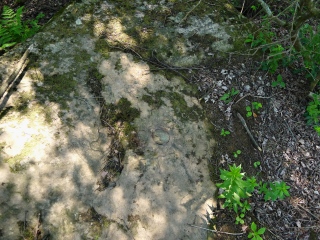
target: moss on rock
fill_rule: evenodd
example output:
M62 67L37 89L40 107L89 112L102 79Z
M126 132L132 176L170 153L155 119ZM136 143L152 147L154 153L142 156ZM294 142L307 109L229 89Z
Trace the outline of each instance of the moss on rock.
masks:
M151 107L155 108L159 108L165 103L163 99L164 98L168 99L170 102L176 116L185 121L188 120L192 120L196 121L205 119L202 111L198 106L194 105L190 107L186 101L183 95L177 92L171 91L173 92L163 91L165 90L160 90L153 93L149 93L142 96L142 100L148 103Z

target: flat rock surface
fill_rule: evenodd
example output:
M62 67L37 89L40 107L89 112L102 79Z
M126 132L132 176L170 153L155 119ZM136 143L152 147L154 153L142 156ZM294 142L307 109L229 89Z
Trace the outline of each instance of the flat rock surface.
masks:
M44 31L34 37L31 64L26 70L16 91L11 94L7 107L12 106L0 120L1 161L0 166L0 239L9 239L39 235L58 239L206 239L206 232L190 226L190 224L206 227L205 214L209 207L215 204L214 193L216 188L210 179L207 161L212 155L212 150L215 143L197 98L193 97L191 89L181 78L175 77L167 78L160 74L154 74L147 63L121 51L109 51L107 57L96 47L101 38L84 25L91 17L78 9L85 9L85 5L69 6L59 20L51 22ZM103 111L108 112L112 106L117 106L124 98L130 103L130 107L114 112L135 109L139 114L126 123L126 127L133 130L129 133L122 131L116 135L112 130L122 129L125 120L120 118L111 126L101 120ZM13 55L7 54L0 59L6 71L2 71L3 80L14 69ZM99 188L99 183L109 176L111 170L105 167L113 159L121 168L103 188ZM126 135L134 132L138 145L131 146L132 137L124 141ZM68 33L60 34L61 29L68 26ZM101 11L109 5L104 1L100 7ZM121 150L114 148L115 143L121 144ZM97 19L103 16L98 14L91 18Z

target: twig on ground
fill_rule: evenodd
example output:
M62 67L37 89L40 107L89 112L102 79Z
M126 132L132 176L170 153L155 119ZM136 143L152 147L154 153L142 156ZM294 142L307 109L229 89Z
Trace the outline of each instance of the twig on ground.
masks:
M19 61L13 72L8 78L4 80L0 86L0 111L5 107L7 102L9 98L9 92L10 90L17 80L26 67L29 62L28 57L29 54L33 47L33 45L31 45L25 52Z
M269 229L267 229L268 231L269 232L278 239L281 240L285 240L273 232Z
M243 99L249 96L251 96L251 94L247 94L245 95L236 101L235 104L237 104L239 102Z
M249 129L247 126L247 125L245 121L241 115L239 114L241 113L237 113L237 115L240 121L246 130L250 138L255 146L259 151L263 151L262 150L254 138Z
M313 217L319 221L320 221L320 218L316 216L308 210L303 207L302 206L298 204L297 206L301 209L305 211Z
M202 227L190 224L189 225L189 226L200 229L216 233L230 235L237 236L245 234L243 233L245 232L241 233L232 233L219 231L211 229L209 229Z
M200 4L202 0L198 0L200 1L190 10L180 22L179 25L185 21L190 13Z
M236 101L235 104L239 102L243 99L250 96L254 98L260 98L265 99L272 98L272 96L267 97L254 95L248 94L245 95Z
M30 45L23 55L19 61L13 72L8 78L4 80L0 88L0 98L2 98L2 97L9 87L16 81L23 70L26 66L28 62L28 56L33 47L33 45Z

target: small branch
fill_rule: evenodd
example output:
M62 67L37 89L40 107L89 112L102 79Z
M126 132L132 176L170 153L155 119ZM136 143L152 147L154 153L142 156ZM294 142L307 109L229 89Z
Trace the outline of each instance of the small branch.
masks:
M315 1L310 0L306 0L306 6L308 10L312 15L313 16L318 17L319 19L320 15L320 9L316 8L314 2Z
M200 1L190 10L180 22L179 25L185 21L190 13L200 4L202 0L198 0Z
M250 138L255 146L259 151L263 151L262 150L258 144L257 143L250 131L245 121L241 115L239 114L241 113L237 113L237 115L242 124L246 130Z
M241 233L233 233L225 232L214 230L209 229L194 225L190 224L188 224L189 226L200 229L216 233L230 235L237 236L245 234L243 233L245 232Z
M4 94L10 86L12 83L16 81L23 70L26 66L28 62L28 60L27 58L29 54L33 47L33 45L31 45L25 52L19 61L12 74L8 78L3 81L3 83L0 88L0 100Z
M244 0L242 6L242 8L240 14L242 14L244 9L245 1L246 0Z
M320 218L316 216L308 210L303 207L302 206L298 204L297 206L301 209L305 211L313 217L319 221L320 221Z
M266 13L270 18L276 21L276 23L280 25L281 26L287 25L286 24L286 22L273 15L273 14L269 7L264 1L265 0L256 0L259 2Z

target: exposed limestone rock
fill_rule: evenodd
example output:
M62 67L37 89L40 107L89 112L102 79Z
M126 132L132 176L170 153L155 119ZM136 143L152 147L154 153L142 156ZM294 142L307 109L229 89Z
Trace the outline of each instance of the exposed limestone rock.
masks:
M1 114L0 125L1 160L0 165L0 230L2 239L16 239L20 236L30 234L39 223L42 236L50 233L53 239L169 239L206 239L206 232L189 226L193 224L205 227L204 215L209 205L215 205L214 193L216 189L210 179L207 163L211 156L214 140L193 89L178 77L167 78L162 75L152 73L147 62L131 54L116 51L110 46L117 41L123 46L133 47L148 41L166 40L155 49L162 57L172 50L172 57L168 57L169 61L188 65L200 62L203 49L196 49L190 38L193 27L194 16L186 21L188 26L175 25L176 33L170 38L171 24L167 29L152 27L153 36L141 36L137 38L130 34L130 23L136 23L157 9L162 14L174 5L167 3L167 8L139 1L134 2L135 11L127 13L127 17L132 17L132 21L125 20L120 7L113 1L85 1L68 6L62 14L54 19L30 41L15 48L12 52L1 57L1 76L8 76L13 69L15 61L31 41L35 45L27 71L8 102L6 110ZM229 49L230 36L221 25L217 25L208 17L201 17L210 34L220 34L219 41L225 39ZM111 168L107 168L108 161L116 161L119 171L115 171L110 181L100 189L98 183L105 180ZM111 108L116 116L113 120L108 113ZM186 38L174 39L180 33ZM148 56L147 52L142 52L142 56ZM142 29L135 30L143 34Z

